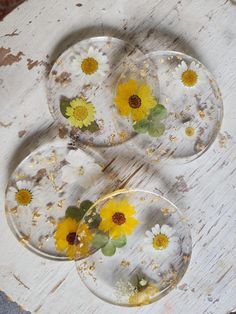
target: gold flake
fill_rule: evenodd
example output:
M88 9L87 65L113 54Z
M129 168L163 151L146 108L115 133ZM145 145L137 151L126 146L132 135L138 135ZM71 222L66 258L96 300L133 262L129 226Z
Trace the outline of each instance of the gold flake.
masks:
M147 156L151 157L151 155L152 157L155 151L155 149L150 147L146 149L146 152Z
M48 202L50 203L46 204L47 206L46 210L48 210L52 208L53 207L53 203L52 202Z
M173 135L170 135L169 139L171 140L169 141L175 142L173 141L177 141L177 137Z
M35 219L40 217L42 215L37 211L33 212L33 214L32 219L35 220Z
M25 179L27 176L23 173L19 173L21 172L17 173L16 173L15 177L17 178L15 179Z
M121 131L119 134L119 136L121 140L121 141L125 141L127 137L127 133L125 131Z
M140 72L140 76L142 77L146 77L147 75L147 71L143 69L141 69Z
M19 242L25 245L28 244L29 240L30 240L30 236L24 235L23 235L19 241L21 241Z
M126 268L130 266L130 262L124 259L123 259L120 264L121 267Z
M83 165L82 167L81 165L78 170L79 176L83 176L85 172L84 169Z
M65 200L66 199L61 199L63 200L59 200L57 203L57 207L62 208L64 206Z
M160 265L156 263L152 263L151 265L152 269L152 271L156 271L155 270L160 268Z
M170 213L168 208L161 208L161 212L162 212L164 216L168 216L169 214Z
M188 255L183 255L182 259L184 263L188 263L190 260L190 256Z
M8 210L11 214L17 214L17 207L15 207Z
M200 110L198 111L200 112L198 112L201 119L204 119L205 118L205 114L204 111Z
M48 223L53 224L51 225L56 225L56 219L53 217L51 216L47 218L46 221Z

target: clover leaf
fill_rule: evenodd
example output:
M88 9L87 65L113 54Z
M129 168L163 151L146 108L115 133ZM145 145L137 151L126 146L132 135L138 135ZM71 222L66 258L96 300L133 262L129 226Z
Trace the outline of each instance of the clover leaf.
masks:
M99 131L100 129L96 121L92 121L94 122L91 122L91 124L85 127L84 125L82 128L79 129L83 132L84 132L88 130L89 131L92 133Z
M101 218L99 214L97 213L96 208L93 208L90 212L90 213L86 215L84 219L86 223L87 223L90 228L97 228L99 225L101 221Z
M146 133L148 130L149 125L149 121L145 119L143 120L138 121L134 124L133 125L134 130L139 133Z
M161 104L156 105L154 108L153 107L150 111L150 113L148 119L151 120L162 120L166 118L168 113L167 114L167 109Z
M79 221L83 218L85 214L88 210L93 204L91 201L87 200L86 200L82 202L81 201L80 207L74 206L69 206L66 211L65 216L67 218L69 217L78 221Z
M92 247L95 249L99 249L103 247L108 243L109 239L107 235L101 233L97 233L94 237L92 243Z
M134 130L138 133L148 133L150 136L155 137L159 137L163 134L165 130L165 125L160 121L167 117L167 112L166 108L162 105L158 103L155 107L150 110L149 116L145 119L135 122L133 125Z
M66 118L68 118L68 116L66 114L66 109L69 105L70 103L70 99L69 99L65 97L61 97L60 102L60 110L62 115Z
M111 241L116 248L120 248L126 245L127 243L127 241L126 236L122 236L116 239L112 239Z
M101 248L101 250L103 254L103 255L108 256L113 256L115 254L116 250L116 248L112 242L110 242L112 241L108 242L105 246Z
M148 134L153 137L159 137L164 134L165 129L165 125L163 123L159 122L160 123L150 123L148 130Z

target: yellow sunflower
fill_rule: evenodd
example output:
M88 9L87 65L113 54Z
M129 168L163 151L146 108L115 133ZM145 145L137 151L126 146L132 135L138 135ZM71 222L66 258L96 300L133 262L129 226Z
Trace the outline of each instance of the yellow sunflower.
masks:
M136 212L134 208L126 199L120 201L110 200L101 208L100 212L100 216L102 220L98 228L104 232L109 232L110 237L115 238L125 235L130 235L135 227L139 223L133 216Z
M78 252L82 255L83 255L87 254L92 237L91 233L86 224L81 224L80 227L80 234L81 235L77 236L77 232L79 224L77 221L71 218L63 218L60 223L58 223L56 231L54 235L55 242L56 244L56 248L57 250L62 252L66 252L66 255L71 259L75 258L74 257L75 251L75 244L76 246L76 253ZM80 246L80 244L83 240L83 245Z
M134 305L145 305L150 303L151 301L151 297L155 296L159 291L159 290L154 284L150 283L146 286L146 287L130 296L129 299L129 304Z
M81 128L84 126L86 127L90 125L95 119L94 114L95 116L95 110L93 104L84 100L80 98L76 98L70 102L68 107L66 109L66 115L68 116L68 120L69 122L72 126Z
M149 85L145 84L140 85L134 80L130 80L125 83L118 85L116 98L113 100L119 109L121 115L126 116L131 115L133 121L137 121L141 120L145 118L149 115L150 109L157 105L157 101L153 95L152 96L152 91Z

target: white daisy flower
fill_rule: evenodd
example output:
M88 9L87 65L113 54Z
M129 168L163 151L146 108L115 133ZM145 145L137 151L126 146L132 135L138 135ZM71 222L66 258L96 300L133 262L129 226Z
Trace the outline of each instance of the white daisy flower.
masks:
M65 160L69 163L68 164L62 167L62 180L65 182L69 183L73 183L77 181L79 185L85 188L87 188L92 185L97 178L102 174L102 167L96 163L95 163L94 159L82 151L80 150L71 150L68 154Z
M196 125L192 124L194 123L189 122L185 124L184 123L182 128L183 136L184 138L188 140L192 141L196 140L198 132L196 131L198 131Z
M82 52L72 60L72 65L74 69L77 73L77 77L78 75L84 83L98 83L102 80L100 79L106 76L109 70L108 57L96 48L90 47L87 52Z
M169 225L165 225L165 224L161 226L157 223L151 230L147 230L145 233L146 236L145 241L148 245L151 250L155 252L160 258L165 258L171 255L177 251L178 249L178 244L179 240L174 230Z
M173 74L174 78L177 79L178 85L184 88L184 90L187 94L194 95L200 93L201 89L202 86L206 83L206 79L204 75L200 65L192 60L191 64L188 66L183 60L175 69L174 73Z
M31 207L33 208L39 206L38 199L40 191L39 187L35 187L32 182L23 180L24 181L20 181L16 182L16 187L11 186L8 190L7 195L7 200L8 204L11 208L18 207Z

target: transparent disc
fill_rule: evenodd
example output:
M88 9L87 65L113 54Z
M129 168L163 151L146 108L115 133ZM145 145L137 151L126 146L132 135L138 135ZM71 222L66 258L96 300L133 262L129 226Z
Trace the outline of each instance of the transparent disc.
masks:
M133 123L133 129L137 132L138 136L133 137L129 143L134 151L144 157L149 161L159 161L167 160L188 162L198 157L206 151L212 143L216 137L220 127L223 115L223 104L220 92L216 82L213 76L204 65L192 57L178 52L166 51L156 51L148 54L144 57L155 66L159 82L158 103L156 107L152 107L144 116ZM142 106L136 110L142 110Z
M47 258L62 260L72 259L73 240L73 234L68 236L69 232L76 234L78 223L87 209L92 205L92 201L101 196L103 192L110 191L114 186L116 181L103 172L103 162L99 156L94 155L81 149L73 150L67 148L67 140L56 140L46 143L35 150L20 163L10 177L6 191L6 212L7 220L13 233L24 246L35 253Z
M90 290L98 297L109 303L125 306L138 306L148 304L156 301L173 289L181 279L188 267L192 248L190 232L184 218L174 204L163 197L152 192L140 190L119 190L97 201L85 215L78 228L78 240L75 252L76 266L81 279ZM82 256L87 252L88 257L82 260L76 260Z
M123 120L113 107L114 96L113 92L118 79L126 67L126 63L139 58L144 55L137 49L123 40L111 37L94 37L79 42L68 49L57 59L49 75L48 88L48 92L49 108L55 120L68 128L73 136L78 140L90 145L103 146L115 145L123 142L133 136L134 132L127 122Z

